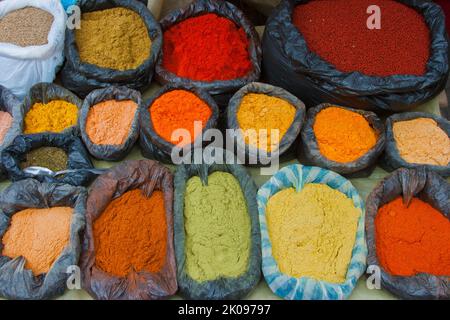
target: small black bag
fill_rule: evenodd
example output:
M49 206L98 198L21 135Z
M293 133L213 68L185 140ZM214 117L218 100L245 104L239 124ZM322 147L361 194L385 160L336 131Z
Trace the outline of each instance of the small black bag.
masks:
M9 177L12 181L16 181L29 178L33 178L41 182L62 183L78 186L81 185L87 185L95 176L93 173L83 169L92 169L93 165L84 146L79 138L68 134L62 134L42 133L44 134L22 135L17 136L11 145L3 150L1 157L2 163ZM65 174L59 178L54 177L47 175L34 175L24 172L20 167L21 162L29 151L43 146L62 148L67 154L68 158L67 169L81 169L78 171Z
M268 19L263 39L263 50L264 54L263 65L264 76L269 83L284 88L304 101L307 107L312 107L322 103L332 103L340 105L349 105L359 109L382 111L400 111L415 107L428 101L437 95L444 89L449 74L448 57L448 44L446 35L444 14L438 5L420 0L398 0L406 5L412 7L423 15L430 30L431 40L431 55L427 65L427 71L423 76L395 75L388 77L367 76L359 72L344 73L338 70L332 65L322 59L315 53L310 51L304 38L292 22L292 14L296 5L306 3L311 0L283 0Z
M124 87L110 87L103 89L98 89L91 92L84 100L80 117L80 123L81 137L89 152L93 156L98 159L112 161L122 160L131 150L138 138L139 132L139 117L142 106L141 94L137 91ZM128 136L123 144L119 145L98 145L93 143L86 132L86 123L89 111L92 106L106 100L133 100L138 106ZM111 127L112 132L115 129Z
M308 110L305 124L301 133L302 141L299 150L299 158L304 156L307 161L314 165L331 170L344 175L355 177L364 177L369 176L375 167L378 158L384 150L385 144L385 132L383 123L375 113L369 111L365 111L344 107L324 103ZM351 111L360 114L366 119L377 135L377 141L374 147L361 157L354 161L349 163L341 163L330 160L321 154L314 132L313 127L317 114L328 107L336 107Z
M401 167L410 168L416 168L422 166L426 167L428 170L433 171L445 177L450 177L450 163L445 166L422 164L416 164L407 162L401 157L397 148L393 133L393 123L400 121L405 121L420 118L429 118L435 120L438 126L450 136L450 122L443 118L432 114L420 112L409 112L405 113L394 114L386 119L386 149L381 164L384 169L391 171Z
M69 267L77 265L81 250L81 234L84 230L87 192L85 188L63 184L41 183L34 179L26 179L12 184L0 194L0 238L2 238L9 226L12 216L16 213L27 208L45 208L61 206L66 206L74 208L70 229L70 241L47 273L34 276L32 271L24 268L25 261L23 257L12 259L0 254L0 296L10 299L27 299L31 300L42 299L49 299L63 294L66 288L66 282L69 277ZM0 241L0 253L3 245Z
M157 93L144 104L140 114L140 143L141 151L144 157L157 160L168 164L172 163L171 153L176 145L167 141L161 137L155 132L153 124L151 120L149 109L155 100L165 93L175 90L187 90L193 93L205 102L211 109L212 113L206 125L202 131L202 136L205 130L216 128L219 116L219 110L213 98L209 94L202 90L188 85L171 85L169 84L160 89ZM191 151L196 143L195 141L190 145ZM202 138L200 135L197 140ZM185 149L190 146L182 147Z
M81 61L77 47L75 36L75 30L66 29L65 52L66 62L61 72L61 79L64 86L75 92L82 97L88 95L92 90L107 87L112 85L119 86L126 86L133 89L142 90L149 86L153 76L154 66L158 58L161 49L162 41L162 35L160 27L158 23L145 5L138 1L132 0L81 0L78 4L83 12L88 12L107 9L115 7L123 7L134 11L141 17L147 27L150 39L152 40L150 56L138 68L123 71L104 68Z
M174 224L175 240L175 250L177 265L177 276L180 292L186 299L213 299L217 300L226 299L240 299L248 295L259 282L261 274L261 241L258 212L256 200L256 186L248 174L243 166L235 164L231 165L226 164L218 165L220 164L205 165L184 165L178 167L175 176ZM248 269L243 275L235 278L220 278L215 280L200 282L193 280L187 273L185 267L185 238L184 215L184 201L187 181L194 176L199 176L203 183L207 185L208 175L216 171L221 171L230 173L238 180L247 203L247 207L251 222L251 244Z
M380 268L381 272L381 286L399 297L407 299L450 299L450 281L449 277L421 273L410 277L390 275L380 266L376 251L376 240L375 219L380 207L390 202L400 195L405 203L409 203L412 197L418 197L438 210L450 220L450 185L438 175L422 167L417 169L410 169L402 168L397 170L378 184L372 192L368 196L366 204L366 220L365 224L366 232L366 238L368 249L368 266L376 266Z
M193 86L204 90L213 96L219 106L224 107L227 105L230 98L237 90L248 83L258 80L260 76L262 55L259 37L255 29L241 11L236 7L227 1L207 0L198 0L191 3L189 6L175 10L170 13L160 21L163 32L179 22L193 16L197 16L208 13L214 13L232 20L244 29L249 40L249 48L253 69L249 74L244 77L237 79L221 81L214 81L208 82L191 80L186 78L182 78L166 70L162 65L162 53L156 65L156 79L163 85L170 83L178 85L184 85Z

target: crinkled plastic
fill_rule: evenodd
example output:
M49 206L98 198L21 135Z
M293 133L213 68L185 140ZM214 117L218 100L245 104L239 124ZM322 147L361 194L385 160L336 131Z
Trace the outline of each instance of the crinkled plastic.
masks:
M112 86L107 88L94 90L84 99L80 117L80 129L82 139L90 154L98 159L112 161L122 160L131 150L138 138L139 132L139 115L142 108L142 103L141 94L137 91L124 87L116 87ZM133 100L138 106L128 136L123 144L119 145L100 145L93 143L86 132L86 123L89 111L91 107L105 100Z
M61 80L65 87L75 92L82 97L88 96L89 92L95 89L108 87L112 85L119 86L125 86L137 90L143 90L149 86L153 76L154 66L160 53L162 42L162 33L159 25L151 13L144 4L138 1L130 0L80 0L79 5L82 12L87 12L101 10L116 7L123 7L135 11L142 19L147 27L150 38L152 42L149 57L138 68L123 71L104 68L81 61L77 47L75 36L75 30L67 29L65 47L66 62L61 72Z
M429 118L435 120L440 128L450 137L450 122L443 118L432 114L420 112L409 112L405 113L394 114L386 119L386 149L381 164L384 169L391 171L401 167L410 168L416 168L422 166L426 167L427 169L435 172L445 177L450 177L450 163L445 166L417 164L407 162L401 157L397 148L393 132L393 124L396 122L410 120L418 118Z
M152 98L145 102L140 114L140 143L141 151L144 157L157 160L166 163L172 163L172 157L171 157L173 149L176 145L165 140L156 133L150 116L149 108L155 100L165 93L175 90L187 90L195 94L207 104L211 108L212 113L205 126L203 129L202 134L207 130L217 128L217 124L219 116L219 109L215 101L209 94L202 90L188 85L182 85L168 84L155 93ZM182 147L186 150L188 149L192 150L200 140L203 137L199 135L196 140L190 145ZM202 144L205 145L206 142Z
M62 134L42 133L44 134L20 135L16 137L11 145L3 150L1 156L2 164L9 177L12 181L16 181L29 178L33 178L41 182L62 183L78 186L89 184L95 176L95 174L84 169L92 169L93 165L84 146L79 138L68 134ZM44 146L61 148L67 153L68 157L67 169L82 169L76 172L71 172L55 178L51 176L42 174L34 175L24 172L20 167L20 163L24 160L27 153L32 150Z
M122 299L126 300L137 299L162 299L175 294L177 290L176 270L173 237L173 176L167 168L155 161L149 160L137 160L135 161L126 161L98 177L94 182L90 190L87 203L86 222L86 230L83 242L83 251L80 262L83 278L83 287L94 297L98 299ZM136 272L132 271L125 277L120 277L106 273L95 265L95 241L92 228L94 221L101 215L108 204L114 199L133 189L140 189L148 197L156 190L163 191L166 212L167 234L167 247L165 263L159 272L152 273L145 271Z
M439 6L433 3L420 0L398 0L422 13L430 29L431 41L431 55L427 65L427 71L423 76L401 75L396 75L385 77L367 76L359 72L344 73L337 70L334 66L320 58L316 53L310 51L304 38L292 22L292 13L295 5L306 3L310 0L283 0L279 6L274 10L267 22L263 39L263 72L267 82L282 87L297 96L304 101L307 107L312 107L322 103L332 103L362 109L385 111L400 111L412 108L428 101L437 95L444 89L448 76L449 69L448 62L448 44L446 35L444 14Z
M256 158L261 163L261 155L266 162L273 156L277 157L281 156L285 153L290 153L291 158L294 156L294 152L288 152L295 148L295 143L303 125L305 117L305 106L303 102L282 88L272 86L267 84L254 82L247 85L240 89L230 100L227 110L227 128L236 130L241 129L237 120L237 113L244 96L250 93L258 93L280 98L292 104L296 109L295 117L290 127L286 133L282 138L280 142L279 147L276 152L268 152L264 150L260 150L254 146L245 143L241 135L235 139L237 156L242 159L248 159L252 157ZM285 160L289 160L287 157Z
M286 300L339 300L348 298L361 275L365 272L367 251L364 235L364 204L357 191L349 181L334 172L317 167L313 167L294 164L283 168L278 172L258 190L257 199L262 241L262 268L264 276L271 290L277 295ZM271 196L286 188L294 188L299 192L307 183L317 183L324 184L343 193L353 201L355 207L360 209L362 213L359 219L351 259L349 264L345 283L331 283L307 277L296 278L281 272L275 259L272 254L272 248L266 218L266 207Z
M165 69L162 64L162 53L156 65L156 79L163 85L170 83L178 85L188 85L197 87L206 91L213 96L219 106L226 107L228 101L235 92L243 86L259 79L261 71L262 52L259 37L254 27L251 23L239 9L232 4L226 1L208 0L196 0L186 7L175 10L170 13L160 21L163 32L172 26L188 18L208 13L215 13L230 19L245 30L249 41L249 53L253 68L246 76L238 79L218 81L196 81L189 79L179 77Z
M376 251L376 237L375 222L376 216L380 207L390 202L399 196L403 196L403 200L407 205L413 197L417 197L431 205L450 220L450 185L445 180L435 173L428 170L423 167L415 169L402 168L397 170L380 182L369 195L366 202L366 219L365 224L368 249L368 265L378 267L381 273L381 287L388 290L397 296L407 299L450 299L450 278L443 276L435 276L430 274L422 273L412 276L394 276L388 273L379 263Z
M204 164L202 165L188 165L178 166L175 175L174 225L175 237L175 249L177 265L177 275L178 283L181 295L188 299L202 299L200 300L213 299L217 300L226 299L240 299L245 297L253 290L260 280L261 250L256 199L256 186L246 171L244 167L236 164L216 164L208 165ZM187 181L194 176L199 176L204 185L208 183L208 175L217 171L221 171L230 173L238 180L246 200L248 212L251 222L251 244L249 260L249 264L246 272L239 277L231 278L225 278L223 277L213 280L201 282L196 281L189 276L186 270L184 214L184 199Z
M385 146L385 129L382 120L374 113L369 111L365 111L324 103L308 110L307 113L307 118L301 134L302 139L301 144L301 149L299 156L304 156L307 161L314 165L328 169L344 175L349 175L353 177L366 177L370 175L376 165L378 157L382 154ZM360 114L365 118L376 133L377 137L377 143L368 152L356 160L348 163L342 163L330 160L321 154L313 128L317 114L328 107L337 107Z
M43 299L49 299L63 294L66 288L66 283L73 270L68 267L77 265L81 250L81 235L84 230L87 190L82 187L77 187L65 184L41 183L34 179L27 179L10 184L0 195L0 239L8 229L12 217L15 213L28 208L45 208L61 206L68 206L74 209L71 222L69 243L53 263L49 272L34 276L31 270L24 268L26 260L22 257L12 258L0 254L0 296L9 299L26 299L30 300ZM0 241L0 253L3 245Z
M61 0L62 3L65 9L66 9L71 5L72 5L76 4L80 2L80 0ZM95 6L96 2L99 2L96 0L84 0L84 4L86 5ZM141 2L145 5L147 6L148 0L135 0Z

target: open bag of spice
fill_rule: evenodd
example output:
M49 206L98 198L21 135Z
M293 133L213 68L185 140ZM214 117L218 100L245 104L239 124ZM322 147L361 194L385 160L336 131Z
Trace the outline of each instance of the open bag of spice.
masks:
M450 177L450 122L444 118L427 113L417 112L397 113L386 119L386 150L381 162L381 165L386 169L391 171L401 167L410 168L415 168L423 166L445 177Z
M296 146L296 141L304 121L305 115L305 107L303 103L284 89L261 83L254 82L247 85L242 88L232 97L228 106L227 115L227 129L241 130L238 136L234 136L236 144L236 153L239 158L247 159L246 163L253 164L268 165L273 157L280 157L285 153L284 160L289 160L296 156L293 150Z
M416 169L400 168L380 182L368 196L366 204L366 237L369 250L368 257L368 265L381 276L381 287L404 299L450 299L450 184L434 172L421 167Z
M41 183L34 179L27 179L11 184L0 195L0 296L9 299L48 299L56 297L64 293L72 268L77 265L81 249L81 243L80 234L84 231L85 221L85 209L87 193L84 188L63 184Z
M307 107L312 107L322 103L332 103L366 110L401 111L423 104L439 94L445 87L449 72L448 57L448 45L443 12L439 6L430 1L404 0L400 1L348 0L322 1L318 0L282 0L280 4L272 13L267 22L262 42L264 55L263 74L268 83L284 88L304 101ZM367 8L373 5L378 6L382 12L381 29L376 26L368 28L368 19Z
M149 86L153 76L155 64L160 52L162 43L162 33L159 25L151 13L143 3L133 0L81 0L77 3L81 10L81 25L79 29L67 30L65 46L66 62L61 73L61 78L63 85L83 97L87 96L92 90L112 86L125 86L137 90L143 90Z
M153 160L140 160L136 161L126 161L98 177L91 186L87 203L86 228L83 244L83 252L80 262L83 278L83 286L95 299L163 299L175 294L177 290L177 284L173 237L173 176L167 168Z
M260 280L260 267L261 259L260 236L256 204L256 187L244 167L238 165L216 164L188 165L179 166L175 174L174 228L175 232L175 248L177 263L177 277L181 295L188 299L240 299L245 297L253 290Z
M312 108L308 109L305 124L302 130L300 148L298 148L298 156L302 163L308 163L331 170L344 175L355 177L366 177L370 175L375 167L378 158L384 150L385 144L385 131L384 124L375 113L325 103Z
M197 0L185 7L172 11L160 21L164 40L162 53L156 65L156 78L163 85L170 83L178 85L191 85L209 92L221 107L226 107L229 99L235 92L243 86L259 79L261 70L261 50L259 37L255 29L239 9L227 1L205 0Z
M107 88L94 90L84 99L80 117L80 124L81 136L83 141L91 155L98 159L114 161L123 159L131 150L139 136L139 116L142 105L141 94L137 91L124 87L116 87L112 86Z
M333 300L349 298L360 276L365 272L367 251L364 235L364 211L363 202L355 189L349 181L334 172L317 167L298 165L290 165L280 170L258 190L257 199L262 241L262 268L264 276L271 290L280 297L289 300Z

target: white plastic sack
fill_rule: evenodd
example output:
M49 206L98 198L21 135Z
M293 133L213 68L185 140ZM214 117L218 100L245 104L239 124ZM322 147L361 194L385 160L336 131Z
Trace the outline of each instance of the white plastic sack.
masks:
M66 23L66 14L59 0L6 0L0 2L0 18L11 12L22 8L31 6L45 10L52 14L54 19L48 37L48 43L41 46L34 46L22 47L7 43L0 43L0 84L9 89L18 97L22 99L33 85L40 82L53 82L58 68L62 65L64 58L64 39Z

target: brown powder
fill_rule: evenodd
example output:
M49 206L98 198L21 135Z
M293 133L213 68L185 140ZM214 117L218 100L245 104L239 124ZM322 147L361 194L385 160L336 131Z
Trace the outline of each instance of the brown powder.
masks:
M0 112L0 144L3 143L5 136L9 129L11 128L13 120L12 116L7 112L1 111Z
M22 256L26 259L25 268L30 269L35 276L49 271L52 265L60 255L69 242L70 236L70 228L73 212L73 208L67 207L54 207L52 208L38 209L32 208L23 210L17 213L12 216L11 223L2 240L4 246L2 254L11 258Z

